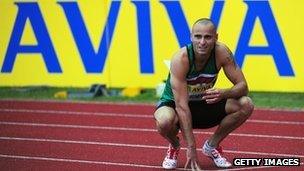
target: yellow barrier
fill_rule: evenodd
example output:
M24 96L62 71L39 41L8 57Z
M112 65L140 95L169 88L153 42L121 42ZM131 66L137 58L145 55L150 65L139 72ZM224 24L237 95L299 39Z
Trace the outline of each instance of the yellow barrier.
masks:
M194 21L202 17L211 17L218 26L219 40L227 44L234 53L238 63L242 68L248 81L251 90L268 91L275 91L304 92L304 70L303 45L304 37L301 31L304 29L303 16L304 1L288 1L282 0L260 1L243 1L239 0L227 1L217 1L209 0L199 1L175 0L167 1L163 0L139 1L81 0L77 1L43 0L34 1L26 0L20 1L6 0L0 2L0 86L48 85L53 86L68 86L87 87L93 83L105 84L109 87L133 87L154 88L166 78L168 73L164 60L169 60L176 50L190 42L189 29ZM230 87L229 81L220 78L217 87ZM224 77L221 72L220 77Z

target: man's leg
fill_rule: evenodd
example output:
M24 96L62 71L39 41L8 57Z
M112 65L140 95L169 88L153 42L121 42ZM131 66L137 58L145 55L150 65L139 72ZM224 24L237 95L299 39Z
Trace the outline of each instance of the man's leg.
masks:
M178 162L177 158L180 148L180 146L179 141L177 137L178 131L177 123L178 121L177 116L174 109L171 107L165 106L161 106L163 107L158 108L155 113L154 116L156 121L156 125L159 133L166 139L168 140L170 144L167 152L166 156L163 161L162 166L165 169L173 169L177 168L178 164Z
M162 106L155 111L154 115L156 122L156 126L158 131L164 138L168 140L171 145L175 148L179 147L179 140L177 139L177 135L179 130L177 126L178 120L177 116L174 109L170 107L166 106Z
M232 165L226 158L221 156L222 150L219 145L222 140L230 133L237 128L248 119L252 112L254 107L250 98L244 96L237 100L233 99L228 99L225 106L225 110L227 114L222 120L214 133L204 144L202 149L204 154L210 157L214 162L217 167L225 168L230 167Z
M244 96L237 100L233 99L228 99L226 103L225 109L227 113L227 115L220 123L218 127L212 136L208 139L208 144L213 147L218 147L221 141L230 133L237 128L248 119L253 111L254 107L252 101L249 97L245 96Z

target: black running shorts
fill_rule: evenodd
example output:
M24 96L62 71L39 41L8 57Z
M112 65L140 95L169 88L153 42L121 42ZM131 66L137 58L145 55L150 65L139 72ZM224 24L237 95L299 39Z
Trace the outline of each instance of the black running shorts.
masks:
M214 104L208 104L204 101L190 101L189 103L189 107L191 112L192 118L192 125L193 129L204 129L213 127L219 124L222 120L227 114L225 110L225 107L227 99L224 99ZM157 109L163 106L167 106L172 108L175 109L175 102L173 101L170 101L166 102L159 102L156 108Z

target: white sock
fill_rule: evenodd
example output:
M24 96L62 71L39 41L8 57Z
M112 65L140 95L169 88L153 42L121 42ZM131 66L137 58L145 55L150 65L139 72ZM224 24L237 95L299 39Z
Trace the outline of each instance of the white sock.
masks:
M208 149L212 150L212 149L216 148L212 146L209 144L209 141L207 141L206 145Z

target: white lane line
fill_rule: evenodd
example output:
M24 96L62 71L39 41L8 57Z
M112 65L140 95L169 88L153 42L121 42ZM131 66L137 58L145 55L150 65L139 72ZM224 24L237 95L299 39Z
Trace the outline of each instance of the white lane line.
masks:
M246 121L246 122L259 123L275 124L281 124L296 125L304 125L304 122L297 121L299 122L293 121L282 121L266 120L261 120L253 119L249 119L247 120Z
M152 114L150 115L132 114L127 114L113 113L95 112L86 112L70 111L52 110L38 110L20 109L0 109L0 112L14 112L31 113L48 114L53 114L62 115L60 114L67 115L83 115L100 116L111 116L126 117L143 118L152 118Z
M49 124L33 123L13 122L1 122L0 120L0 125L9 125L22 126L41 127L50 127L65 128L84 129L90 129L109 130L128 131L150 132L156 132L156 129L138 128L118 127L97 126L93 126L75 125L55 124ZM231 136L249 137L262 138L266 138L281 139L285 139L292 140L290 139L297 140L304 140L304 137L284 136L274 135L270 135L250 134L236 133L232 133L228 135ZM205 134L209 135L213 134L213 132L201 131L194 131L195 134Z
M45 161L62 162L77 163L94 164L105 165L116 166L133 167L146 168L159 169L163 169L163 168L159 166L148 165L129 163L125 163L111 162L101 161L85 160L75 159L59 158L31 156L18 155L14 155L0 154L0 157L5 158L17 159L30 160L40 160ZM256 169L280 167L281 166L257 166L253 167L235 168L228 168L224 170L232 170L230 171L239 170L251 170ZM176 170L191 170L189 169L177 168ZM300 165L303 165L303 163L300 163ZM209 171L211 170L207 170L205 171Z
M38 110L20 109L0 109L0 112L12 112L31 113L47 114L66 115L80 115L99 116L106 116L121 117L140 118L153 118L152 113L151 115L137 114L128 114L114 113L94 112L80 112L74 111L48 110ZM283 121L267 120L249 119L245 122L259 123L278 124L300 125L304 125L304 122L298 121Z
M0 137L0 140L20 141L25 141L42 142L59 143L76 144L93 145L110 146L123 147L142 148L162 149L166 149L169 147L165 146L146 145L136 144L114 143L107 142L89 141L66 140L54 139L27 138L13 137ZM304 155L292 154L269 153L261 152L240 151L230 150L224 150L225 153L242 154L261 155L269 156L284 157L295 157L304 158ZM202 149L198 148L195 150L199 151ZM185 148L181 148L182 150L186 150Z
M146 165L127 163L121 163L111 162L101 161L83 160L74 159L60 158L42 157L30 156L12 155L0 154L0 157L7 158L20 159L37 160L51 161L64 162L78 163L95 164L107 165L120 166L138 167L145 168L153 168L160 169L163 167L157 166Z
M32 99L13 99L8 98L4 99L0 99L0 103L5 103L20 102L18 103L26 102L31 103L35 105L40 104L63 104L82 105L93 105L91 104L100 105L108 105L127 106L146 107L155 107L156 104L154 103L147 103L127 102L104 102L92 101L88 102L84 101L63 101L47 99L34 100ZM278 108L266 108L260 107L262 108L255 108L256 111L260 112L266 111L289 112L296 113L300 113L304 112L304 108L303 107L298 109Z

